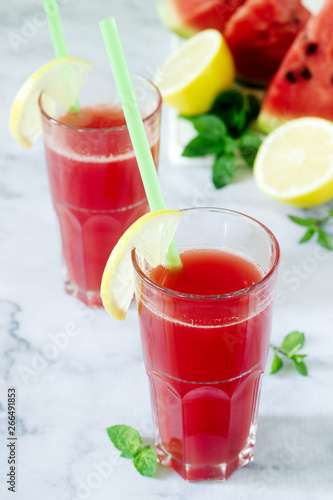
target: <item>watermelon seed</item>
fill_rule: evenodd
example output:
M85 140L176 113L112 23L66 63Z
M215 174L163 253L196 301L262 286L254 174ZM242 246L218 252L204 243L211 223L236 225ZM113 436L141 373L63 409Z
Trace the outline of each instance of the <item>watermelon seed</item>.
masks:
M291 83L296 83L297 79L295 73L291 71L288 71L285 76L286 76L287 80Z
M309 43L306 48L305 52L309 55L313 54L317 51L318 47L319 46L315 43Z
M295 17L294 19L293 17L293 23L297 25L301 22L300 21L299 19Z
M301 77L302 77L307 80L311 78L312 76L312 75L308 68L306 67L304 68L302 68L299 73L300 73Z

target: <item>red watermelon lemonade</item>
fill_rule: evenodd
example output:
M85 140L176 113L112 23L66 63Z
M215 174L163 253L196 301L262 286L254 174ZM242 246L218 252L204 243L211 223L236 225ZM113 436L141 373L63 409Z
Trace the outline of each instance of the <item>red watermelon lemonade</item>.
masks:
M66 291L91 306L101 306L100 291L101 278L108 256L120 237L129 226L148 211L148 204L122 110L119 104L104 103L82 106L78 112L59 113L54 120L42 109L45 151L52 199L59 220L62 240L64 266L63 270ZM148 111L143 110L144 122L155 164L157 165L159 142L160 108L161 102L159 93L153 85L143 80L152 98Z
M140 319L143 355L150 385L157 451L161 462L175 470L187 480L213 479L225 480L237 469L253 459L260 386L268 354L273 297L279 253L276 240L271 233L258 223L239 214L219 210L212 215L215 223L220 215L222 224L214 228L221 234L217 239L220 244L225 234L229 244L212 246L214 238L210 238L206 248L201 244L181 251L182 269L166 269L163 265L154 269L140 268L137 258L133 256L136 273L136 295ZM244 237L254 244L256 238L258 247L246 252L240 251ZM231 246L235 225L241 232ZM198 217L194 217L190 223L194 226Z

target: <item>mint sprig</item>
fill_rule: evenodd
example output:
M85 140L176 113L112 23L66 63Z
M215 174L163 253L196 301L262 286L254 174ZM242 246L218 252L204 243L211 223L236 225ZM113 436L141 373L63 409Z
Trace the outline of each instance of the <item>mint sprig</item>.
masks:
M305 334L298 331L294 331L285 336L280 347L277 347L273 345L269 346L274 350L274 356L271 368L270 374L274 374L278 372L282 367L284 363L280 356L286 359L290 359L293 363L295 368L300 375L304 376L308 375L307 367L303 359L308 355L304 354L297 354L299 350L303 347L305 340Z
M246 162L250 167L253 167L255 158L262 141L258 134L248 131L242 134L238 140L238 147L241 155Z
M156 451L148 445L140 450L134 457L133 463L136 468L143 476L154 477L156 472L157 458Z
M220 188L225 186L230 183L235 172L237 167L235 154L233 152L229 152L217 157L213 165L213 182L216 188Z
M142 440L138 431L127 425L116 425L107 428L107 432L112 442L117 449L121 451L121 456L125 458L133 458L134 465L140 474L144 476L152 477L156 474L157 458L156 451L148 445L142 447Z
M221 93L216 99L213 104L211 111L215 115L220 117L226 125L228 130L229 135L235 138L240 137L251 124L254 119L258 116L260 108L259 102L255 96L251 95L245 95L237 90L235 89L230 89Z
M215 101L209 113L198 116L180 116L191 122L199 134L185 146L182 155L186 157L200 157L208 155L215 155L213 166L213 182L216 188L221 188L230 183L238 167L240 158L248 167L253 167L254 160L262 141L257 133L248 131L249 127L258 114L260 106L258 100L252 95L245 96L234 88L220 94Z
M312 239L313 236L317 235L317 243L331 252L333 249L333 244L332 237L322 228L333 216L333 210L329 210L327 216L320 218L302 218L291 215L288 215L289 219L293 222L299 225L307 228L305 233L298 243L304 243Z

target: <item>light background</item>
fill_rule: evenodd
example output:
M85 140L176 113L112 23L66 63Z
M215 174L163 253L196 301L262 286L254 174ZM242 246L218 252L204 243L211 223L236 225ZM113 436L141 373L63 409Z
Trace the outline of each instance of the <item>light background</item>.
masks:
M184 168L169 160L170 127L168 110L164 108L159 173L167 205L174 208L203 205L220 206L245 212L269 226L280 242L282 255L272 335L273 342L279 343L287 332L297 329L305 332L310 377L304 378L287 370L275 376L266 375L263 383L255 461L235 474L225 483L186 483L172 471L161 467L155 479L142 478L128 460L119 459L105 432L105 427L119 423L128 424L140 430L146 442L151 442L152 432L148 386L142 361L137 316L133 305L126 323L119 323L101 310L88 310L64 293L60 273L60 244L57 222L50 199L41 139L27 152L9 136L8 119L12 100L26 77L54 57L41 1L13 0L9 3L2 0L0 8L1 39L0 94L1 104L0 239L0 498L22 500L65 500L156 499L195 500L203 498L233 500L327 500L332 498L333 486L333 339L333 254L320 250L313 242L300 246L297 242L303 231L287 219L287 214L303 215L302 211L283 206L257 191L251 176L247 175L218 192L212 187L210 167L200 164ZM64 28L70 54L90 60L98 67L107 67L108 63L98 24L104 17L115 16L131 71L151 76L171 50L171 35L160 25L155 12L156 0L61 0L60 5ZM17 493L7 493L6 406L7 387L14 385L17 390L18 445ZM311 212L319 216L333 207L330 203ZM321 2L308 2L317 9Z

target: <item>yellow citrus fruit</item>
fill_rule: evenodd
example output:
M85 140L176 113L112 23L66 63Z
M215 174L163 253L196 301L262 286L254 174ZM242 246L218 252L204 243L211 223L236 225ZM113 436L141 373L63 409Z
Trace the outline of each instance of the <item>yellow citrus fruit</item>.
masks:
M169 58L158 72L155 79L156 83L160 89L163 101L173 107L180 113L186 115L195 115L208 112L218 94L232 86L235 76L235 67L231 53L221 33L216 30L210 29L203 31L184 42L176 52Z
M38 101L42 92L45 92L45 105L48 111L51 115L57 104L61 105L65 110L74 104L81 89L93 64L81 59L70 57L63 58L59 58L43 66L27 79L17 94L12 106L10 118L10 127L11 133L15 139L27 148L30 148L40 134L42 129L42 124Z
M320 118L306 117L292 120L281 126L267 136L260 147L254 163L254 177L258 186L263 192L280 201L295 206L305 208L321 204L333 197L333 123Z
M134 291L134 271L131 259L131 252L135 247L143 256L152 267L156 267L162 263L173 239L174 234L180 221L183 216L183 212L176 210L162 210L150 212L143 216L130 226L120 239L112 251L105 268L102 279L101 288L101 296L104 307L110 314L120 320L125 320L129 306L133 297Z

